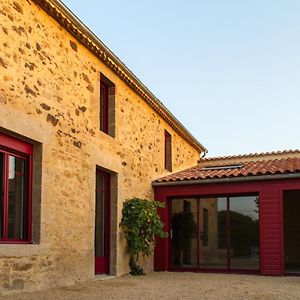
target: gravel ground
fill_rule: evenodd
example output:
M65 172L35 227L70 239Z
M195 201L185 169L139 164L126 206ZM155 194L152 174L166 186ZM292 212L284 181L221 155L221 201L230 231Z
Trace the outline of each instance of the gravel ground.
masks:
M130 299L157 299L161 300L166 299L207 299L211 300L216 299L220 300L247 299L271 300L282 299L286 300L291 299L295 300L300 298L300 277L272 277L241 275L234 275L187 273L163 273L152 273L146 276L136 277L128 275L118 278L101 281L94 281L83 284L46 290L32 293L23 293L15 295L0 297L1 299L10 300L36 300L69 300Z

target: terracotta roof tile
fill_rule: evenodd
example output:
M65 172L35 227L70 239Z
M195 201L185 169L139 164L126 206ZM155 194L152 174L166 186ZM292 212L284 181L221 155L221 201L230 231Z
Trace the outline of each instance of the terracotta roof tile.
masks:
M289 155L292 154L299 154L300 152L299 148L294 150L289 150L277 151L258 153L252 153L236 155L223 156L202 158L202 161L213 161L220 160L235 159L254 158L262 157L267 156Z
M268 175L285 174L296 173L300 173L300 157L288 157L286 158L261 160L241 161L240 163L228 164L219 164L216 166L209 165L206 167L205 162L198 165L182 171L168 175L155 181L156 182L167 182L182 181L191 180L212 179L229 178L251 176Z

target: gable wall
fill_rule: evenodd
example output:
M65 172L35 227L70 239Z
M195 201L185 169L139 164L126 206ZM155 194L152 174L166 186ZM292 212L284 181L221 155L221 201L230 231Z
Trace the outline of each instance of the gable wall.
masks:
M197 151L173 131L165 121L156 113L116 75L80 44L53 19L31 1L17 1L3 0L0 5L0 130L34 143L36 152L41 152L40 164L41 174L35 169L34 178L34 187L41 200L40 227L40 241L33 245L0 245L0 290L34 289L73 283L79 281L92 279L94 275L94 215L95 173L96 165L115 173L113 180L111 246L111 273L119 275L128 272L126 246L123 235L118 227L121 216L122 202L126 199L134 196L153 199L151 181L168 173L164 169L164 129L168 130L172 135L173 145L173 171L181 170L196 164L200 156ZM100 71L116 85L116 134L113 138L99 131L99 95ZM146 271L152 270L152 259L144 261ZM32 202L38 201L36 196Z

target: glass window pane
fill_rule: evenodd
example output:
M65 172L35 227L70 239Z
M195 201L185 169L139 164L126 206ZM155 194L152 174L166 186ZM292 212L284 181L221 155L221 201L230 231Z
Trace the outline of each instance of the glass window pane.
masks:
M284 216L284 253L285 271L289 273L300 273L300 216L300 190L296 191L288 191L284 192L283 196Z
M171 220L172 224L171 247L172 266L177 267L197 267L197 240L196 235L197 213L197 199L173 199L172 202L172 215Z
M105 254L105 208L106 188L105 190L106 183L106 179L104 175L100 173L96 173L96 204L95 227L95 256L97 257L106 255Z
M199 241L200 266L201 268L210 269L227 269L227 228L226 224L227 206L227 198L206 198L204 199L200 199L199 216L200 217L199 224L199 233L200 243Z
M4 204L4 156L1 152L0 155L0 239L3 238L3 224L4 218L3 214Z
M165 169L169 171L172 171L172 137L170 133L165 130L165 149L164 148L165 154L165 162L164 160Z
M103 84L101 84L100 89L100 130L103 131L104 129L104 100L105 89Z
M259 270L259 216L258 211L259 207L258 196L243 196L239 197L231 197L230 200L230 263L231 269L236 269Z
M25 169L25 161L19 158L13 156L9 156L9 167L8 200L8 228L7 237L10 239L25 239L24 233L26 230L26 213L27 209L26 205L27 203L26 198Z
M100 89L100 130L104 132L104 133L108 133L108 92L109 86L105 83L102 81L101 80Z

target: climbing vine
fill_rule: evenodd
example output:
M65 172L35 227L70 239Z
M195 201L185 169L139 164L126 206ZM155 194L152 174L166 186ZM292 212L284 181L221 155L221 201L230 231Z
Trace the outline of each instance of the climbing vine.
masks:
M157 201L151 201L134 197L133 199L128 199L123 203L122 216L120 226L124 228L125 235L130 254L129 265L131 271L130 274L135 275L144 275L144 271L142 267L137 264L138 259L140 254L148 256L153 252L155 236L162 237L167 237L167 233L163 229L164 224L162 222L157 212L157 208L163 208L164 204Z

